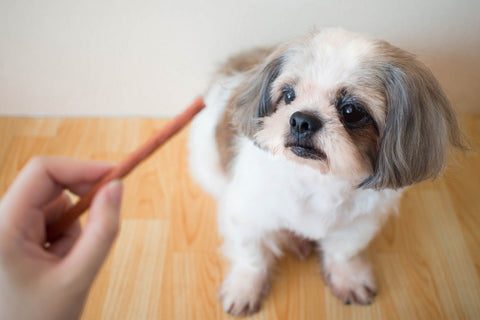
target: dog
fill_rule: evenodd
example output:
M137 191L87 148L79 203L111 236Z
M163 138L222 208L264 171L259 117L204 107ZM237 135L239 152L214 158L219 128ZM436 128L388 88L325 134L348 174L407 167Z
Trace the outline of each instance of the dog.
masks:
M312 32L305 36L272 48L254 50L234 56L221 68L204 97L207 107L192 123L189 142L191 174L201 187L218 200L218 228L224 240L222 251L231 264L220 290L220 296L224 310L234 316L247 316L257 312L269 290L275 260L286 250L291 250L301 259L314 250L320 254L322 277L333 294L346 304L371 304L377 289L370 265L360 254L378 231L390 213L394 212L403 190L408 186L438 176L444 170L448 145L463 148L462 136L455 115L445 95L429 69L411 54L384 41L334 28Z

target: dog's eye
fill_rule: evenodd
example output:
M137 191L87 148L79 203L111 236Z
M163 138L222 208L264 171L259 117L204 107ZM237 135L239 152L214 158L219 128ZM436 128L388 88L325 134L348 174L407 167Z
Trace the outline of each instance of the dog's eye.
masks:
M294 101L296 97L294 88L289 85L286 85L282 90L284 103L288 105L289 104L293 101Z
M345 124L350 127L357 127L361 126L367 122L369 118L368 114L363 108L359 106L354 104L349 103L344 105L343 105L340 111L341 113L342 118Z

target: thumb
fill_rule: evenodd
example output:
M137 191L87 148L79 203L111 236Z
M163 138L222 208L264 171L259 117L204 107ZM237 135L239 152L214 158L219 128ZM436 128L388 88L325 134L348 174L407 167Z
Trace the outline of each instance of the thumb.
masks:
M119 217L123 187L123 183L119 180L115 180L101 188L93 200L87 224L82 234L64 262L64 266L70 275L85 285L90 286L104 261L118 232L119 226Z

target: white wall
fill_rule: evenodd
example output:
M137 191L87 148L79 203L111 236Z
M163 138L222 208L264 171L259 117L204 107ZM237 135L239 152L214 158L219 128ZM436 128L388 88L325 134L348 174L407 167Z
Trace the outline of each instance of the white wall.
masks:
M280 0L242 1L220 0L99 1L91 0L0 0L0 115L96 116L171 116L177 113L206 88L209 78L217 66L231 53L254 46L274 44L306 32L314 27L337 26L383 38L396 45L417 53L433 69L458 111L480 111L480 20L480 0L406 0L393 2L382 0Z

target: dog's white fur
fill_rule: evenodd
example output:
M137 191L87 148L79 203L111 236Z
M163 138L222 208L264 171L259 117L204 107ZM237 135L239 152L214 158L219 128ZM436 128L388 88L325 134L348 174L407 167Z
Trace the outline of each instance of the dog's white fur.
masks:
M218 223L220 232L224 239L223 252L231 263L231 268L222 286L220 293L224 309L234 315L247 315L259 310L261 300L268 290L271 268L276 257L281 256L286 231L316 242L322 254L323 275L335 295L345 302L369 303L377 289L369 265L359 255L379 229L390 213L394 211L402 192L402 188L365 189L357 187L371 172L361 164L354 170L348 171L358 159L350 145L337 147L345 153L334 154L334 150L327 150L332 166L339 166L338 170L331 168L317 168L314 160L300 159L284 148L283 138L285 130L280 119L286 119L294 112L302 109L298 106L281 109L264 120L276 123L270 124L268 132L260 130L253 138L240 134L235 137L236 156L230 165L229 174L221 167L215 137L215 131L234 92L248 76L246 72L221 77L213 84L204 97L207 108L192 122L190 144L190 161L192 175L204 189L218 199ZM326 99L329 88L336 88L339 83L349 83L351 75L357 72L361 58L372 53L372 45L368 39L336 29L324 31L310 39L308 50L296 56L303 60L295 64L297 69L286 72L299 72L310 79L318 95L304 94L308 97L301 105L316 105L325 117L334 119L335 113ZM379 125L379 131L383 133L386 114L384 99L373 94L368 97L371 111ZM340 128L331 127L335 134L332 138L342 143ZM282 118L281 112L289 113ZM342 168L342 162L348 167ZM289 77L282 73L281 77Z

